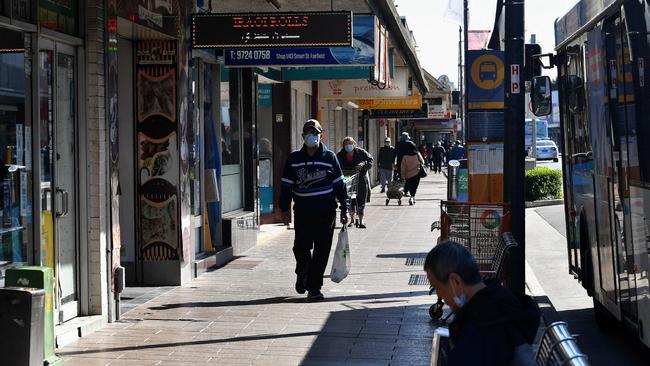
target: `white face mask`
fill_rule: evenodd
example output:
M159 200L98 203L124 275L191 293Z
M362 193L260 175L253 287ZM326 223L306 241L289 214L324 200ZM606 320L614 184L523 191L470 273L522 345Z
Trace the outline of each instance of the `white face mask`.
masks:
M465 295L461 290L460 295L455 295L454 294L453 300L459 308L462 308L466 303L466 297ZM452 283L452 291L456 294L455 288L454 287Z

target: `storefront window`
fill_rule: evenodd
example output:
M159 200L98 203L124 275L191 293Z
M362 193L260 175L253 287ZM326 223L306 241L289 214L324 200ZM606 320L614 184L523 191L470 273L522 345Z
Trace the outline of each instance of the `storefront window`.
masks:
M221 133L222 155L222 165L240 165L240 137L239 114L238 104L239 96L239 70L230 70L229 81L221 83Z
M72 35L77 35L78 31L78 25L77 21L78 17L78 0L39 0L38 5L38 19L39 25L45 28Z
M0 287L3 281L6 268L31 264L33 260L32 229L32 214L31 189L32 185L31 140L31 124L28 117L29 80L25 73L24 40L22 33L0 29Z
M14 18L25 21L31 21L31 12L32 8L31 4L32 0L11 0L11 16ZM9 9L6 8L5 15L9 16Z

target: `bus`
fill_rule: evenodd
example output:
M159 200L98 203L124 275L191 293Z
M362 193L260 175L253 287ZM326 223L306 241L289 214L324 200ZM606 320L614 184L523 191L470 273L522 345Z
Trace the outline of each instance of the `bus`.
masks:
M581 0L564 16L555 22L556 46L554 55L541 56L542 62L549 66L546 58L557 68L560 108L563 176L569 270L593 298L595 320L603 327L617 322L624 324L646 347L650 347L650 290L648 277L650 270L650 82L646 77L645 60L650 60L650 46L648 37L650 5L645 1L629 0ZM532 104L536 115L547 114L550 108L550 78L542 76L533 79Z

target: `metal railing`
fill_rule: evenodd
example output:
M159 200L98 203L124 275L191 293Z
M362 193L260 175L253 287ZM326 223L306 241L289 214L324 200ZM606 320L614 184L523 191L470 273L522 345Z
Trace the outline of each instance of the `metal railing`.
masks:
M536 366L589 366L588 358L579 350L574 336L570 333L566 322L555 322L546 328L536 355Z

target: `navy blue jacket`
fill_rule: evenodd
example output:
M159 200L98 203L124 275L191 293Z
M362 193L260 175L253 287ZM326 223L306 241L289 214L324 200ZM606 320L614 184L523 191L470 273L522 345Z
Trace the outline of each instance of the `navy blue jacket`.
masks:
M298 213L329 213L336 210L338 200L342 211L347 213L348 196L339 162L334 152L329 150L321 143L314 156L309 156L306 151L306 147L291 153L286 162L282 179L282 186L279 201L279 207L284 212L289 212L291 200L294 199L294 211Z

